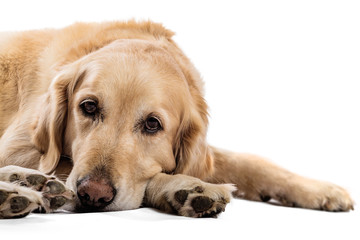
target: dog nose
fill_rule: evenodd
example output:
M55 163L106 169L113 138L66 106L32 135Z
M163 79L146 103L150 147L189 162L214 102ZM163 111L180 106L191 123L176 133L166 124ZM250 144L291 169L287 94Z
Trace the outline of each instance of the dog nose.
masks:
M116 195L116 191L114 187L107 180L103 179L93 179L88 177L83 179L78 182L77 193L82 206L88 208L97 209L101 209L105 207L110 204Z

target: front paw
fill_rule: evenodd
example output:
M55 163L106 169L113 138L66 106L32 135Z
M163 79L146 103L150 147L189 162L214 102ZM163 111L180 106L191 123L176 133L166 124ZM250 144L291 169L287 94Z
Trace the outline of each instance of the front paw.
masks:
M0 218L16 218L23 217L27 215L34 210L39 208L44 205L43 199L41 193L24 187L9 183L5 182L0 182Z
M46 175L36 170L24 168L16 166L8 166L0 169L0 180L6 182L23 187L27 187L31 190L39 192L42 196L42 203L41 212L51 212L59 208L72 201L74 197L74 193L70 190L58 179L52 175Z
M168 195L168 201L176 212L180 215L190 217L217 217L220 213L225 211L226 204L230 202L231 196L231 192L236 189L231 185L223 184L222 185L203 183L202 184L192 188L188 189L184 189L178 190Z

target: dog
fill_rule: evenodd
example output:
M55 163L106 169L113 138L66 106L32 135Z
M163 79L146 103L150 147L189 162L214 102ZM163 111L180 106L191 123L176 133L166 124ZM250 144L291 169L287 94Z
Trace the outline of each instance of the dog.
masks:
M25 216L33 211L52 212L61 209L77 212L110 211L134 209L144 206L153 207L163 211L189 217L215 217L225 210L226 204L234 197L257 201L274 200L285 206L332 211L348 211L353 209L353 201L345 189L333 184L306 178L290 172L257 155L233 153L210 146L206 142L208 119L207 106L203 97L203 83L199 73L172 39L174 33L157 23L130 21L126 22L78 23L62 29L52 29L0 34L0 218L16 218Z

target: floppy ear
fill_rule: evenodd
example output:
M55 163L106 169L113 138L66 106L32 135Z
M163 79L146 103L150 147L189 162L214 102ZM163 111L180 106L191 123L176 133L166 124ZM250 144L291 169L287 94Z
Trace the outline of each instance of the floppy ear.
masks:
M203 83L200 75L191 62L182 52L178 46L169 38L168 42L164 42L162 47L168 51L174 58L184 75L189 92L189 96L184 97L187 102L185 103L186 107L180 122L180 124L173 147L174 154L176 162L176 168L174 173L178 173L187 174L204 180L207 176L211 175L214 169L213 162L213 154L211 149L206 142L206 138L208 119L207 105L203 97Z
M45 173L49 173L53 172L57 165L62 151L62 144L64 132L66 124L68 101L74 90L76 83L84 75L79 72L78 64L72 64L65 68L53 79L48 91L43 97L43 101L39 106L37 120L34 126L33 142L35 146L42 154L39 166L39 170Z
M205 180L207 176L211 175L213 171L213 159L211 150L206 141L206 135L208 120L206 110L206 102L201 98L202 104L199 105L203 105L201 110L196 109L195 107L187 114L183 118L180 125L175 142L174 148L174 152L176 163L176 168L174 173L178 173L190 175Z

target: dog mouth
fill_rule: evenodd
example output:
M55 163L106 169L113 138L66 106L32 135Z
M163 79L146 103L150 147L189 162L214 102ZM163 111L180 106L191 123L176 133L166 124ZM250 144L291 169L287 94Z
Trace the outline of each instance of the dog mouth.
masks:
M75 208L72 211L72 212L77 213L83 213L100 212L104 212L117 211L115 210L104 208L95 207L89 206L84 206L81 204L76 204Z
M119 201L119 199L115 197L112 201L107 204L103 205L92 205L92 203L87 202L85 203L81 201L77 195L74 199L73 206L72 204L72 209L64 209L75 213L83 213L104 212L109 212L122 211L136 209L140 207L142 207L142 201L140 204L136 204L133 202L123 201Z
M89 212L103 212L112 211L110 206L113 201L113 198L112 200L108 202L102 199L98 200L100 201L95 201L91 199L88 197L82 197L78 194L76 198L78 199L76 199L77 205L76 203L75 211L80 213Z
M145 193L147 182L139 183L132 181L128 182L119 176L115 176L102 168L101 171L89 171L89 173L81 176L75 173L78 171L74 171L69 176L66 183L67 187L74 193L74 197L69 208L63 210L80 213L93 212L103 212L118 211L136 209L141 207Z
M132 192L125 192L115 188L111 189L105 187L101 190L94 188L96 189L87 190L85 193L83 189L77 189L72 203L72 209L64 209L77 213L103 212L107 212L129 210L136 209L142 206L145 193L144 191L141 198L141 194L136 194ZM93 190L96 194L91 194ZM139 196L140 198L135 197ZM90 195L88 194L90 191Z

